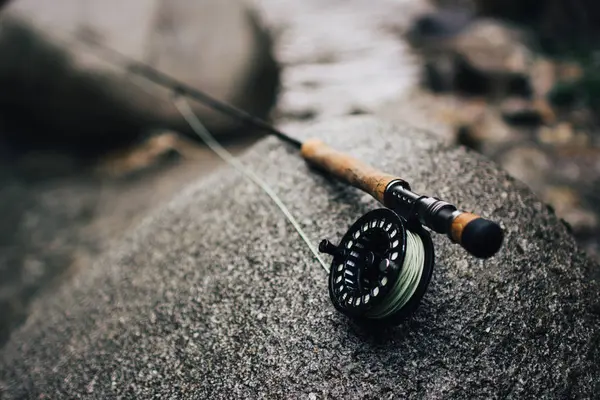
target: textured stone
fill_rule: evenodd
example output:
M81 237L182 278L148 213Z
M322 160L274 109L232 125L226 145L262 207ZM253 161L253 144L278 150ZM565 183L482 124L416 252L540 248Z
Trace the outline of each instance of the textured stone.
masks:
M355 326L334 310L328 299L326 277L304 244L263 192L230 169L223 169L208 179L196 182L144 222L120 247L74 278L56 294L37 301L27 322L15 333L0 354L0 388L6 399L51 397L68 398L243 398L594 398L600 395L597 377L600 372L600 318L598 268L577 247L565 226L530 191L481 157L462 148L446 146L425 131L359 116L306 128L302 137L319 136L334 146L410 181L416 191L439 196L499 222L506 228L506 245L496 257L485 262L473 259L443 237L435 236L437 264L429 291L412 321L392 330L373 332ZM377 204L352 188L345 187L309 169L296 153L270 137L254 147L242 159L273 186L315 243L324 236L337 241L354 220Z

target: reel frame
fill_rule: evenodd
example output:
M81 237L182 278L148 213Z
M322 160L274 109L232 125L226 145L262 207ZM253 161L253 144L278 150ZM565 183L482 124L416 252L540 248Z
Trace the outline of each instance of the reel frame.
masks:
M397 325L411 317L419 306L430 284L435 263L435 253L431 236L415 217L408 220L390 208L379 208L366 213L352 224L336 246L326 240L322 241L319 250L333 256L328 279L329 298L336 310L362 325L391 326ZM424 255L424 262L421 277L411 298L398 310L382 318L375 318L368 315L369 310L385 302L401 273L407 249L406 238L407 230L419 236L422 240ZM397 252L398 256L392 262L392 267L382 272L378 265L384 248L384 254ZM374 285L365 275L376 276L378 284ZM362 239L371 233L371 238ZM366 247L361 250L359 243ZM361 287L365 282L369 287ZM382 279L386 279L385 283L381 285ZM391 235L396 229L397 233ZM370 245L369 249L364 245Z

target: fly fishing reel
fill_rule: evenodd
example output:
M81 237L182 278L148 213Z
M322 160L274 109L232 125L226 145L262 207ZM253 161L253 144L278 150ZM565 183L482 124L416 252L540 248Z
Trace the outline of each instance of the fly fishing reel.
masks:
M408 183L400 179L388 180L382 188L377 179L370 183L374 196L387 207L368 212L354 223L336 246L327 240L320 242L319 251L333 256L329 274L329 294L334 307L343 314L359 322L377 323L387 325L395 325L413 313L421 302L431 279L434 265L434 249L430 234L425 227L434 232L447 234L450 239L478 258L489 258L499 250L503 240L503 231L499 225L476 215L458 210L454 205L433 197L419 195L411 191Z
M430 235L417 221L410 222L390 209L382 208L369 212L356 221L342 238L337 247L327 240L321 242L318 250L333 256L329 274L329 294L334 307L343 314L357 321L386 324L396 324L411 314L418 306L430 282L434 264L434 250Z

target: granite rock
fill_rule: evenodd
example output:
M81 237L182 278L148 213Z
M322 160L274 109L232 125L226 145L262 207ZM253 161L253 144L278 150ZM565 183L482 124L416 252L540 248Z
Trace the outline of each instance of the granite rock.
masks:
M479 155L465 149L443 144L426 131L357 115L308 127L301 135L321 137L335 147L409 180L414 190L444 198L501 223L506 229L506 244L498 255L487 261L476 260L443 237L435 236L437 263L430 289L413 319L397 328L376 332L356 326L335 311L328 299L326 277L304 244L263 192L228 167L191 185L164 207L152 214L121 245L64 284L58 292L35 301L28 319L0 352L0 390L5 398L404 398L594 398L600 396L600 318L598 266L583 254L562 222L522 184ZM313 243L324 237L337 241L356 217L377 206L374 200L311 170L294 151L268 137L243 156L243 161L271 184L303 226Z

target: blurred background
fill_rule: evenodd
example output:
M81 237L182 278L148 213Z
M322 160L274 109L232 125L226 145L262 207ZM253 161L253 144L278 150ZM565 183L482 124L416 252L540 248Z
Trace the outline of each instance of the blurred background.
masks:
M0 249L0 345L27 315L28 304L41 290L52 290L109 250L137 224L189 183L223 165L195 138L170 102L169 91L128 69L131 60L140 61L274 123L291 134L313 121L365 114L412 123L437 134L447 143L464 145L496 161L514 177L526 183L564 220L587 253L599 260L600 170L598 123L600 100L600 54L595 46L600 29L600 4L592 0L303 0L53 0L0 0ZM198 105L195 111L228 148L238 155L262 135Z

